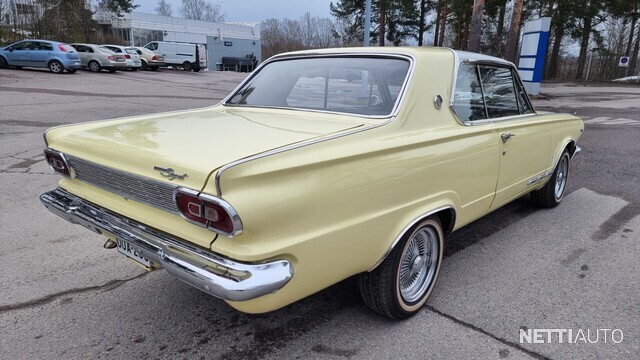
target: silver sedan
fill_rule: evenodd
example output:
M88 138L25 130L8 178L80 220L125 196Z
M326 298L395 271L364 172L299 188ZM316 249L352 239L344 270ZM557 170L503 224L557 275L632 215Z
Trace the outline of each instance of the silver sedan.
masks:
M81 66L88 69L93 72L98 72L104 69L108 70L110 72L114 72L118 70L123 70L127 67L125 59L123 55L120 55L106 48L93 44L74 43L70 46L74 47L80 56Z

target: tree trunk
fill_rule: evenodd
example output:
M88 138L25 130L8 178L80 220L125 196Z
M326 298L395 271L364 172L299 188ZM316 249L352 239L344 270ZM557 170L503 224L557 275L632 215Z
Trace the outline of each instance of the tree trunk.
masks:
M444 39L446 30L446 26L448 13L448 4L445 2L443 2L443 8L441 17L440 22L440 30L438 42L438 46L443 46L444 44Z
M420 11L418 35L418 46L423 46L424 35L425 27L426 3L427 0L426 0L420 0Z
M437 5L437 12L435 24L434 38L433 45L435 46L439 46L438 39L439 41L440 23L443 9L443 5L440 1Z
M631 76L636 75L636 71L637 59L639 54L640 46L640 25L638 25L638 32L636 36L633 52L631 56L628 75Z
M560 21L557 22L554 28L554 38L548 69L548 78L553 79L557 78L558 74L558 67L559 53L563 38L565 29L564 24L562 21L562 16L559 14Z
M629 56L631 52L631 49L634 37L636 23L637 21L637 16L634 12L631 17L631 22L629 38L627 44L626 51L624 55Z
M577 72L575 78L577 80L582 80L587 56L592 26L592 17L586 17L582 20L584 21L581 37L580 49L577 68Z
M504 26L506 7L506 0L504 0L500 8L498 23L497 31L496 34L497 38L501 41L504 31Z
M521 24L523 5L523 0L515 0L512 18L505 50L505 58L511 62L515 62L516 58L516 54L519 37L519 33Z
M381 46L385 46L386 28L386 7L385 0L381 1L380 2L379 27L379 38L378 45Z
M481 28L484 9L485 4L485 0L474 0L472 16L470 28L469 40L468 45L469 43L468 50L472 52L479 52L480 48L481 34Z

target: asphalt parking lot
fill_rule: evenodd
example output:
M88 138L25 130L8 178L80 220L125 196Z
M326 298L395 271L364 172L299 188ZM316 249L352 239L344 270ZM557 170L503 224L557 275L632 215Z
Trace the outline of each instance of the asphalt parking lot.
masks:
M276 312L259 315L245 315L168 275L165 271L144 272L113 250L102 249L103 239L83 228L68 224L47 211L38 200L38 195L55 187L58 178L44 162L42 130L55 125L215 105L244 78L246 74L212 72L190 73L178 71L56 74L41 70L0 69L0 278L0 357L9 359L162 358L243 359L284 358L355 359L438 358L447 359L480 358L484 359L579 358L636 359L640 353L640 94L640 85L543 83L544 98L534 101L538 110L576 112L585 119L586 131L580 142L584 152L572 164L569 193L560 207L541 211L523 198L454 233L447 241L443 273L426 309L405 322L390 322L366 309L350 279ZM521 332L571 328L574 342L521 342ZM580 329L588 341L578 339Z

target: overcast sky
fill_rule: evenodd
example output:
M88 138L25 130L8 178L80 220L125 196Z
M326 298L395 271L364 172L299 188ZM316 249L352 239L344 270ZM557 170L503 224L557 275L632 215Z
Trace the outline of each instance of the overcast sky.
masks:
M246 22L261 21L270 18L289 18L296 19L302 16L307 12L310 12L312 16L326 17L330 17L329 5L332 0L214 0L210 2L219 4L226 16L225 20L231 22L248 21ZM141 6L134 11L155 14L155 9L159 0L134 0L135 5L136 4ZM165 0L172 5L173 16L180 16L179 11L183 0Z

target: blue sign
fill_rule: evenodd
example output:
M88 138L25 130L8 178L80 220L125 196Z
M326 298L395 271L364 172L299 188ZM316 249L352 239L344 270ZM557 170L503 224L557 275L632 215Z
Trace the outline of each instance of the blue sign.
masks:
M551 19L550 17L544 17L525 23L524 28L518 66L518 71L525 87L525 88L530 95L539 95L540 83L542 79L544 62L545 62Z

